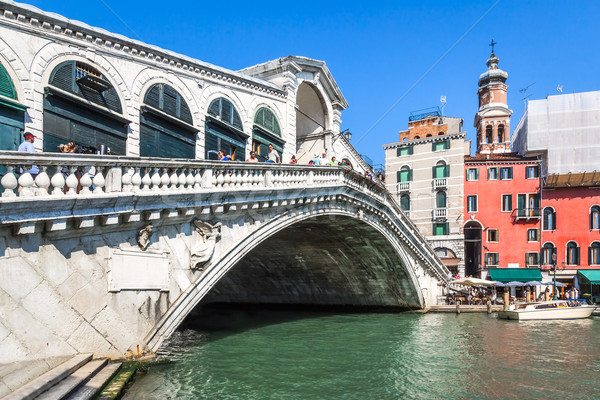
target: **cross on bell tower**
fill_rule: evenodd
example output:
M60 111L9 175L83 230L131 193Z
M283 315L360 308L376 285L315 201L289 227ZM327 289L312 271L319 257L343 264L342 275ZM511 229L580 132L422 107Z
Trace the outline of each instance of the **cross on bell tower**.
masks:
M498 44L493 39L489 45L492 49L490 57L486 62L488 70L480 75L478 85L479 109L475 117L474 125L477 130L477 153L485 154L504 153L510 152L510 118L512 112L507 105L507 91L508 85L504 84L509 76L506 72L498 68L499 59L494 55L494 47Z

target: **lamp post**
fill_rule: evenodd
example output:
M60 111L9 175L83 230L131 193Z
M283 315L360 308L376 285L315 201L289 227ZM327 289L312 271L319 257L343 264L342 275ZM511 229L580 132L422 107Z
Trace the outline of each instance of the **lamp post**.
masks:
M553 300L557 300L556 291L556 263L557 259L556 250L555 250L552 255L553 271Z
M350 128L346 129L341 132L340 133L345 136L348 141L350 141L352 136L352 134L349 130L349 129Z

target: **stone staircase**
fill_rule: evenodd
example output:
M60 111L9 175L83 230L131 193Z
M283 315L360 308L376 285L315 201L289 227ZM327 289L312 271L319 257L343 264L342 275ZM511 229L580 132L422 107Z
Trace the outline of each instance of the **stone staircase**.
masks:
M72 358L33 380L1 399L4 400L28 400L32 399L57 400L83 400L93 398L115 375L121 367L121 363L110 363L105 359L92 360L92 354L81 354Z

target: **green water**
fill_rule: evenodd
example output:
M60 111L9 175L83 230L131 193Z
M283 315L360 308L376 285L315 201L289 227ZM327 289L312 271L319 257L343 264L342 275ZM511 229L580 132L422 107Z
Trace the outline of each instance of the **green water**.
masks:
M123 399L462 399L600 399L600 318L572 321L556 321L518 322L498 320L495 315L479 314L332 314L259 312L251 316L233 317L234 324L219 330L182 330L162 347L161 356L170 362L150 367L137 378Z

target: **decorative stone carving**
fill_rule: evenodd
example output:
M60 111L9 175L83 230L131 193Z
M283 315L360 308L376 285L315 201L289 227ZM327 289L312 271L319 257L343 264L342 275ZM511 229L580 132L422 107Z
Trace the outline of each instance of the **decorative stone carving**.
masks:
M137 237L137 242L139 246L142 250L146 250L150 244L150 240L153 233L152 224L149 224L149 225L139 231Z
M195 230L192 236L192 243L190 247L191 257L190 256L191 268L197 270L202 270L205 265L210 261L214 253L216 242L220 239L222 224L218 223L214 225L198 220L194 220L192 223L195 228Z

